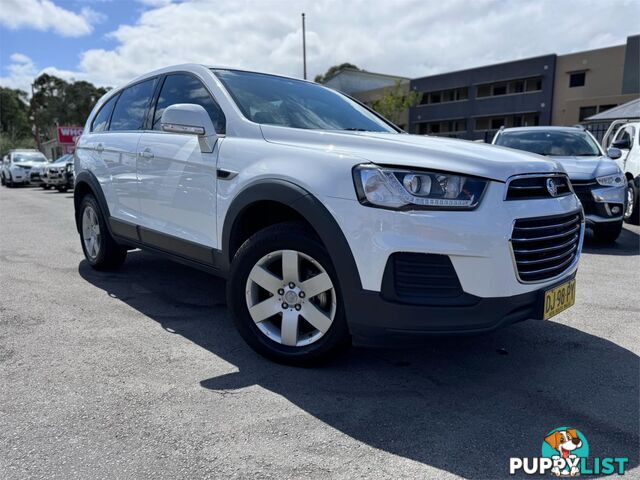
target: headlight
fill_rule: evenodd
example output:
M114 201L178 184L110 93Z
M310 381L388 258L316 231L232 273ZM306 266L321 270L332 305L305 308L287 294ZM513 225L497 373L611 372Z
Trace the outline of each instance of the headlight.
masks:
M477 207L488 182L480 178L449 173L395 169L366 164L357 166L353 169L356 192L361 203L384 208L409 210L414 209L469 210Z
M603 186L621 186L625 184L625 179L622 173L615 173L617 174L608 175L596 178L597 183Z

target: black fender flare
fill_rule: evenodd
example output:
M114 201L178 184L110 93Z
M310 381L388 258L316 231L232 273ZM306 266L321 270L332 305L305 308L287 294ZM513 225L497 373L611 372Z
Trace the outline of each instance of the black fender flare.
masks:
M289 181L278 179L264 179L255 182L244 188L233 200L225 215L221 239L223 270L228 271L231 261L231 243L236 221L249 206L260 201L274 201L290 207L299 214L309 223L325 246L333 263L344 296L354 289L362 289L358 270L351 249L341 229L333 216L321 202L309 192L301 187Z
M77 230L80 234L80 222L79 213L80 203L86 186L96 199L106 220L110 218L110 212L103 192L99 182L93 173L85 170L77 174L75 178L74 189L74 213ZM107 228L111 229L108 221L107 221Z

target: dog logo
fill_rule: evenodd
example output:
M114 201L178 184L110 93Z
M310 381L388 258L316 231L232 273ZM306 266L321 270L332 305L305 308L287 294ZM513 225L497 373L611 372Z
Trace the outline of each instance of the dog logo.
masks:
M542 457L551 458L554 462L554 466L551 470L552 474L558 477L574 477L580 475L580 459L588 457L589 453L586 438L578 430L573 428L561 427L550 432L544 439L542 447Z
M537 457L509 457L509 475L523 474L528 475L545 475L549 474L559 477L576 477L580 475L609 475L613 474L624 475L629 461L629 457L589 457L589 445L585 436L577 429L565 426L554 429L546 434L542 442L541 455Z
M553 178L548 178L546 181L546 187L549 193L552 197L556 197L557 195L557 186Z

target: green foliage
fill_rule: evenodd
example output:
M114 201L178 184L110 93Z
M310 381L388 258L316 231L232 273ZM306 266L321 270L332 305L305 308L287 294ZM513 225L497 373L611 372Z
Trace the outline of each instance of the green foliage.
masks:
M342 63L342 64L331 66L324 75L317 75L314 80L317 83L324 83L330 79L341 70L347 68L355 69L356 70L361 70L357 66L349 63Z
M383 94L382 97L373 102L372 108L394 124L399 124L400 117L405 110L419 103L422 97L422 93L414 91L407 91L402 85L401 81L397 80L394 86L386 89Z
M19 138L31 134L31 126L29 120L29 108L27 95L24 91L0 87L0 133L10 138Z
M35 79L33 87L33 95L31 101L31 110L35 123L39 129L42 141L54 138L56 125L83 125L91 110L99 98L107 92L106 88L96 87L87 81L80 81L69 83L62 79L45 73Z
M72 125L83 126L88 116L98 99L109 90L105 88L97 87L86 81L69 82L49 74L42 74L33 81L33 97L29 100L26 92L3 87L0 87L0 153L4 154L8 150L12 148L35 148L34 126L38 128L41 142L55 138L57 125Z

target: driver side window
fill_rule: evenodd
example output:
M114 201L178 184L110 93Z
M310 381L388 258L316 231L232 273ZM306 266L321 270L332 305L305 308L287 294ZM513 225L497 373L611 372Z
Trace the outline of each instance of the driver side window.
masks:
M185 74L173 74L166 77L158 98L153 121L153 130L161 130L161 119L164 109L172 105L182 103L188 103L200 105L207 111L218 134L224 134L226 129L226 123L224 115L221 109L201 82L193 76Z

